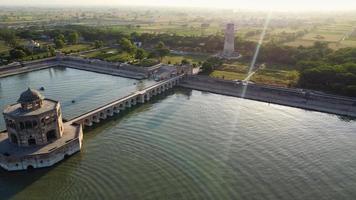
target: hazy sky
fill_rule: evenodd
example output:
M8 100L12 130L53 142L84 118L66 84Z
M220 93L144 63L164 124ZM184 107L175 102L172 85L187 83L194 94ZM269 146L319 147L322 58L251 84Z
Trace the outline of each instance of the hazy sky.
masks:
M152 6L173 6L196 7L224 8L239 9L254 9L263 10L267 9L278 10L356 10L356 0L0 0L0 5L67 5L80 5L85 6L100 5L104 6L129 5Z

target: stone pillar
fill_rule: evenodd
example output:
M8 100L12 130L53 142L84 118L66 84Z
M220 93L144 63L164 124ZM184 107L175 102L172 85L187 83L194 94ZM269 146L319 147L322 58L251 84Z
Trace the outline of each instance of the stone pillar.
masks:
M119 105L118 105L114 107L113 112L117 114L121 113L120 112Z
M92 120L87 118L87 119L84 120L84 125L87 126L92 126L93 124Z
M119 106L120 111L121 110L125 110L125 103L121 103Z
M131 108L129 107L131 107L131 103L129 99L128 101L125 102L125 107Z
M92 121L96 123L99 123L100 122L98 114L92 116Z
M131 98L132 105L135 106L137 104L135 96L132 100Z
M145 99L144 94L142 94L138 97L140 98L140 103L145 103Z
M146 96L145 101L149 101L150 99L150 95L147 91L144 95Z
M114 115L113 108L114 107L108 109L110 110L107 110L107 115L109 116L113 116Z
M106 119L107 117L107 115L105 111L101 111L99 114L99 118L102 119Z

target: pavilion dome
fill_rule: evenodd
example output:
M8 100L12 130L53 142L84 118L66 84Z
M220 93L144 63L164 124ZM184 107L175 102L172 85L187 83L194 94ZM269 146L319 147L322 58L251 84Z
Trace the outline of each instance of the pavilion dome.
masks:
M42 94L36 90L28 88L28 89L21 94L20 97L17 102L20 103L29 103L39 100L43 100L44 98Z

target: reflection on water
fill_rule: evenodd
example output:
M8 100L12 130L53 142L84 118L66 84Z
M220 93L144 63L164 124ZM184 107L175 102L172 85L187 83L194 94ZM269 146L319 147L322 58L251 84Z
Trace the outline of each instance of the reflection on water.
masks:
M24 199L31 197L38 199L210 199L341 199L353 199L356 195L356 122L340 120L338 116L309 111L196 91L178 89L174 92L168 93L157 98L152 102L137 107L94 128L85 130L83 151L77 154L53 168L28 173L24 172L12 174L0 171L0 194L2 198ZM90 99L92 93L79 90L75 96L86 96ZM80 105L75 103L71 109L79 109ZM95 99L105 98L106 94Z

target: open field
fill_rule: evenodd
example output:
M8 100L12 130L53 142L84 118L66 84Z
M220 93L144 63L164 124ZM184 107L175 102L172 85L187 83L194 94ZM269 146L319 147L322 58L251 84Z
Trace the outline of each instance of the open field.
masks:
M63 48L61 50L62 52L67 53L76 52L80 51L89 50L93 48L90 44L77 44L75 45L67 45Z
M117 51L119 50L112 48L108 48L110 49L99 50L88 53L83 54L80 56L87 58L92 58L99 59L112 62L125 62L129 61L133 59L128 53L124 52L123 53L119 52Z
M354 28L352 23L340 22L335 22L325 25L319 26L315 28L307 34L300 38L298 38L294 41L288 42L284 44L288 46L292 46L296 47L301 45L304 46L312 46L316 41L327 42L328 42L330 47L334 49L336 49L348 47L355 47L355 45L352 41L352 39L353 38L349 39L347 37L353 29Z
M231 72L247 74L249 69L248 68L249 66L243 63L237 62L234 62L230 63L225 63L221 66L216 69L222 71L227 71Z
M293 70L287 70L267 69L260 69L251 77L251 81L256 83L272 85L283 86L287 87L293 85L298 82L299 76L299 75L297 71Z
M4 41L0 41L0 53L8 52L7 51L11 48L7 46Z
M184 58L185 59L187 60L191 63L197 63L205 61L209 56L207 54L206 56L202 55L185 55L169 54L169 55L164 57L162 61L162 63L164 63L169 64L167 63L176 64L180 64Z
M238 62L232 62L228 63L225 63L221 66L214 70L210 75L211 77L224 79L227 80L241 80L245 79L248 73L248 66L245 64Z
M228 80L242 80L246 78L246 74L242 73L234 72L225 71L215 70L210 74L210 77L218 78Z

